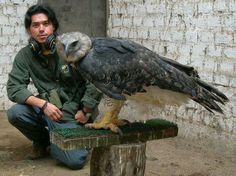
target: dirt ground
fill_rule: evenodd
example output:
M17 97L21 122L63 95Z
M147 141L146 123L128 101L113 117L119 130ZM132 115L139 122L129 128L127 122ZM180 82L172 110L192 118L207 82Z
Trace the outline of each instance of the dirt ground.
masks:
M233 159L234 155L232 158L227 158L211 150L210 146L200 146L198 143L185 138L178 137L174 138L152 141L147 143L146 156L147 154L146 169L145 176L236 176L236 160ZM43 175L48 176L89 176L89 162L82 170L74 171L70 170L56 163L53 159L49 158L34 161L28 160L25 157L31 149L31 143L9 124L4 114L0 118L0 176L39 176Z

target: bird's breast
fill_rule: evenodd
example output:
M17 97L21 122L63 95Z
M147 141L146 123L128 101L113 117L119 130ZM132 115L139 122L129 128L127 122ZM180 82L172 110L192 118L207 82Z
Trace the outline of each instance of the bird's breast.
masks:
M161 107L163 107L166 105L174 105L179 106L184 103L187 103L188 99L189 101L189 96L182 93L180 93L168 90L162 89L156 86L150 86L145 88L146 92L142 93L137 93L133 95L129 96L130 95L125 95L125 96L128 100L135 101L140 103L144 103L151 104Z

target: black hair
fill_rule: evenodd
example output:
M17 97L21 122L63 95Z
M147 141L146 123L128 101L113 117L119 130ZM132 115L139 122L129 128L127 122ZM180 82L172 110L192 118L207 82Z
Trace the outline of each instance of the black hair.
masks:
M32 21L31 17L36 14L41 13L45 14L46 15L47 15L49 22L51 22L53 25L55 29L54 33L55 32L56 32L59 26L59 24L54 11L47 5L45 4L38 4L31 6L27 11L25 15L24 24L25 24L25 28L28 29L30 26Z

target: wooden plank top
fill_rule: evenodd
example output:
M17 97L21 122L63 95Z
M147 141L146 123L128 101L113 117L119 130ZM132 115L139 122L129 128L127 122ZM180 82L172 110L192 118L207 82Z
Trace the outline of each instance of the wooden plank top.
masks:
M65 128L55 129L50 132L50 138L51 142L55 144L59 147L64 150L69 150L85 148L89 148L107 146L121 144L127 144L132 143L145 142L149 140L161 139L165 138L174 137L178 135L178 129L177 125L171 122L161 119L149 119L145 123L141 122L134 122L119 128L123 131L123 135L116 134L110 131L111 130L99 129L100 130L85 128Z

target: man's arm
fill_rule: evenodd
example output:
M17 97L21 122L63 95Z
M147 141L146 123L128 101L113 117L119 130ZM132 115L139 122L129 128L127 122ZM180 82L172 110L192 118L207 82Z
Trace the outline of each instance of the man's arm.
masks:
M7 91L8 97L11 101L22 104L25 103L25 102L28 97L34 95L27 89L29 82L30 84L30 78L26 60L25 57L27 57L27 55L24 51L20 50L17 54L14 60L12 69L8 76L7 87Z
M49 103L45 104L46 102L45 100L35 97L32 92L27 89L28 85L30 82L30 78L29 69L27 66L28 64L25 58L25 57L29 57L28 55L21 50L16 56L14 60L12 69L9 75L7 83L7 90L8 98L12 101L21 104L26 104L34 106L41 108L45 105L43 109L44 112L50 119L58 121L62 116L62 112L56 107L53 104Z
M81 101L83 106L81 110L80 110L76 113L75 118L78 122L85 124L89 119L90 116L87 114L91 114L93 111L98 105L101 99L102 94L98 91L97 90L92 84L87 82L86 85L86 90L83 97Z
M38 98L34 96L30 96L30 98L29 96L25 102L27 104L41 108L41 109L45 114L48 117L52 120L57 121L58 121L62 118L63 114L56 106L42 99Z
M83 106L88 108L92 109L96 108L99 103L101 99L102 93L98 91L94 85L88 82L86 84L86 90L83 97L81 101L82 101Z

